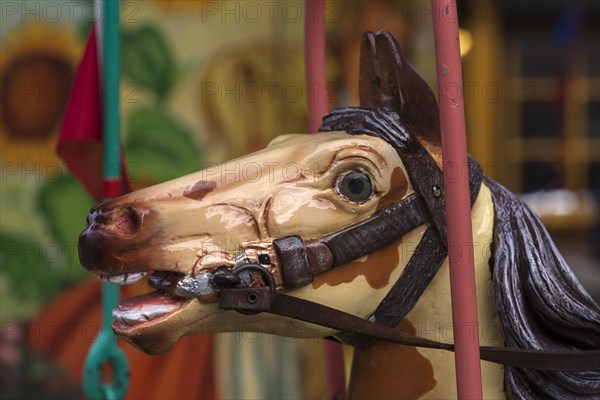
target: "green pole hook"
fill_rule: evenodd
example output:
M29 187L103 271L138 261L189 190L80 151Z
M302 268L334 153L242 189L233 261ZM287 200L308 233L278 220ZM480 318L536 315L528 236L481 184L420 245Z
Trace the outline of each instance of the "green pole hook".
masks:
M102 327L87 356L85 362L83 378L83 388L86 399L102 400L123 399L127 391L129 380L129 370L126 357L122 350L116 345L116 338L111 328L112 310L118 303L118 286L112 285L107 283L103 283L103 322ZM102 383L102 369L105 364L108 364L112 370L112 383Z

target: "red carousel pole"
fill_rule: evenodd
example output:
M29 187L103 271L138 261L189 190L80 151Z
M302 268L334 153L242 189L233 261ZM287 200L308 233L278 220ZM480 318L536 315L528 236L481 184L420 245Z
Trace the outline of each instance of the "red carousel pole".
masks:
M459 399L482 399L482 394L477 317L477 311L474 266L473 261L473 246L466 145L466 137L459 38L457 8L455 0L432 0L433 20L442 140L445 200L446 204L453 323L454 331L457 390Z
M325 45L325 0L306 0L305 15L305 50L304 48L307 88L308 110L308 124L310 132L317 132L321 124L323 116L328 112L326 80ZM345 397L345 383L343 349L340 344L325 340L324 345L327 399L341 399Z
M321 124L323 116L328 112L328 106L325 95L326 89L325 37L325 23L324 19L325 7L325 0L306 0L305 15L305 36L304 47L307 88L308 112L308 120L310 132L317 132Z

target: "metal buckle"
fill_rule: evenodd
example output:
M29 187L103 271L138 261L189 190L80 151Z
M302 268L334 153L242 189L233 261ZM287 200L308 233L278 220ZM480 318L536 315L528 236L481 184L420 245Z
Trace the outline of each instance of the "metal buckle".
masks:
M234 310L244 314L250 315L259 313L270 309L275 291L275 285L273 277L265 268L258 264L253 264L249 263L235 268L230 274L219 277L215 284L225 283L225 287L221 288L219 295L219 307L224 310ZM266 279L268 286L260 287L234 287L240 284L242 281L239 274L246 271L251 272L253 271L258 272Z

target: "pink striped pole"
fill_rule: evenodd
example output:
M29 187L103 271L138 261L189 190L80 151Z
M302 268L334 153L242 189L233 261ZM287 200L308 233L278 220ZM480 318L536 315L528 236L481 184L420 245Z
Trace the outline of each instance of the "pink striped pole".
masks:
M322 118L328 111L327 97L325 51L325 0L305 0L305 46L304 50L307 87L308 111L308 125L310 132L317 132L321 124ZM324 347L327 399L343 399L345 395L345 383L343 349L340 344L325 340Z
M445 200L446 204L453 324L454 331L457 392L459 399L482 399L482 394L477 317L477 311L474 266L473 261L473 247L467 163L466 137L458 24L456 0L432 0L433 19L442 140Z

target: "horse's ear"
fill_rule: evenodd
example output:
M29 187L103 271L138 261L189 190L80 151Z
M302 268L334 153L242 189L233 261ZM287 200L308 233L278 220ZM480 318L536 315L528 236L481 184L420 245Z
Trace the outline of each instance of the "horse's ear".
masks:
M362 108L375 109L382 107L388 107L398 112L407 128L419 138L435 146L441 146L440 129L438 108L436 99L430 87L414 69L405 57L393 35L385 31L381 31L376 34L367 31L363 36L361 51L359 85L360 104Z

